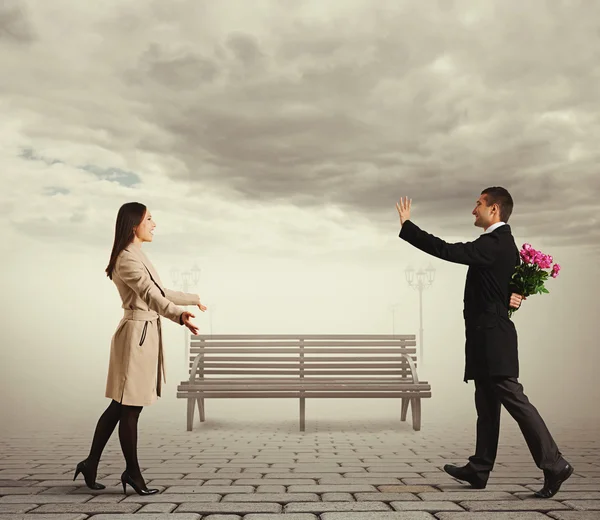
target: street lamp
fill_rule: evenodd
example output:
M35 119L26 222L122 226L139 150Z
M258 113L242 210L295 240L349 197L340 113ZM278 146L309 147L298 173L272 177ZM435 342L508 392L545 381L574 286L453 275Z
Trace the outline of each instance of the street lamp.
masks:
M189 270L181 271L177 268L173 268L170 272L175 288L181 288L182 291L187 293L198 284L200 277L201 270L196 264ZM186 326L184 328L184 338L185 346L184 350L186 371L189 363L189 332Z
M216 310L217 304L214 303L210 305L209 314L210 336L211 335L212 337L213 333L213 316Z
M435 269L430 265L425 269L420 269L416 272L409 266L405 271L406 280L409 286L419 291L419 305L420 325L419 334L420 332L419 345L421 366L424 366L423 343L423 323L422 300L422 296L423 290L429 287L433 284L435 276Z

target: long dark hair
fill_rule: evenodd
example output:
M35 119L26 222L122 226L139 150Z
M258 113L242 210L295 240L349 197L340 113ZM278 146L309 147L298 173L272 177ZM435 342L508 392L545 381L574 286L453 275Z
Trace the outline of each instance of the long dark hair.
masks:
M115 234L113 246L108 266L105 270L108 276L112 281L112 275L118 255L134 240L134 227L141 223L146 211L146 206L137 202L130 202L122 205L118 211L115 228Z

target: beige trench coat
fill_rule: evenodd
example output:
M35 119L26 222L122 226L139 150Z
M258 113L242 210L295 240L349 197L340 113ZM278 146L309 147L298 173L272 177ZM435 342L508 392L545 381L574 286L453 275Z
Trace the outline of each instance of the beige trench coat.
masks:
M163 351L160 315L179 324L181 315L184 310L177 305L196 305L200 303L198 295L169 290L164 287L155 269L138 244L131 243L117 258L112 278L121 297L124 314L112 338L105 396L125 405L146 406L155 402L161 395L162 381L166 382L166 375Z

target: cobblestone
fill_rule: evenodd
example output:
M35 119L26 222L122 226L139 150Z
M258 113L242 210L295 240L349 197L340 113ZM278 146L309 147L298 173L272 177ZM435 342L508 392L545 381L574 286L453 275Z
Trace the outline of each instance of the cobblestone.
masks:
M89 449L90 438L83 434L30 432L26 435L0 437L0 520L267 520L600 520L600 428L576 428L569 424L559 431L561 450L576 469L574 474L551 500L536 499L532 493L543 486L543 473L535 467L517 425L504 425L497 463L485 490L476 490L450 477L442 469L445 463L463 464L474 448L473 424L462 430L454 424L430 423L417 433L406 423L395 422L393 427L350 421L329 426L327 422L314 424L310 432L299 433L295 421L268 424L223 418L213 427L209 421L186 432L183 421L163 420L141 426L138 442L141 469L148 486L160 489L158 494L140 497L129 488L125 496L119 481L125 464L116 438L105 449L97 479L108 487L94 492L86 487L81 475L73 482L73 469Z

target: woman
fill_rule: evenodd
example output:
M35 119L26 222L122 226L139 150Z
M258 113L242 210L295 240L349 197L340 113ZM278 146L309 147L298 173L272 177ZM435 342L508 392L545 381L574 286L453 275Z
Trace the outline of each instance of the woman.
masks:
M156 225L145 205L131 201L120 208L117 216L114 241L109 263L106 269L107 276L114 282L121 297L124 314L112 338L105 396L113 400L98 421L88 458L77 465L74 480L79 473L83 474L87 486L92 489L105 489L104 485L96 482L97 469L102 452L118 422L119 424L119 439L126 462L126 469L121 476L124 492L128 483L139 495L148 495L156 493L158 489L148 489L141 474L137 458L137 423L142 407L152 404L161 394L162 378L166 381L164 365L160 315L188 328L195 335L199 330L190 320L194 315L182 309L176 305L197 305L203 313L207 308L200 303L199 295L174 291L164 288L157 272L141 249L142 243L153 241L153 231Z

